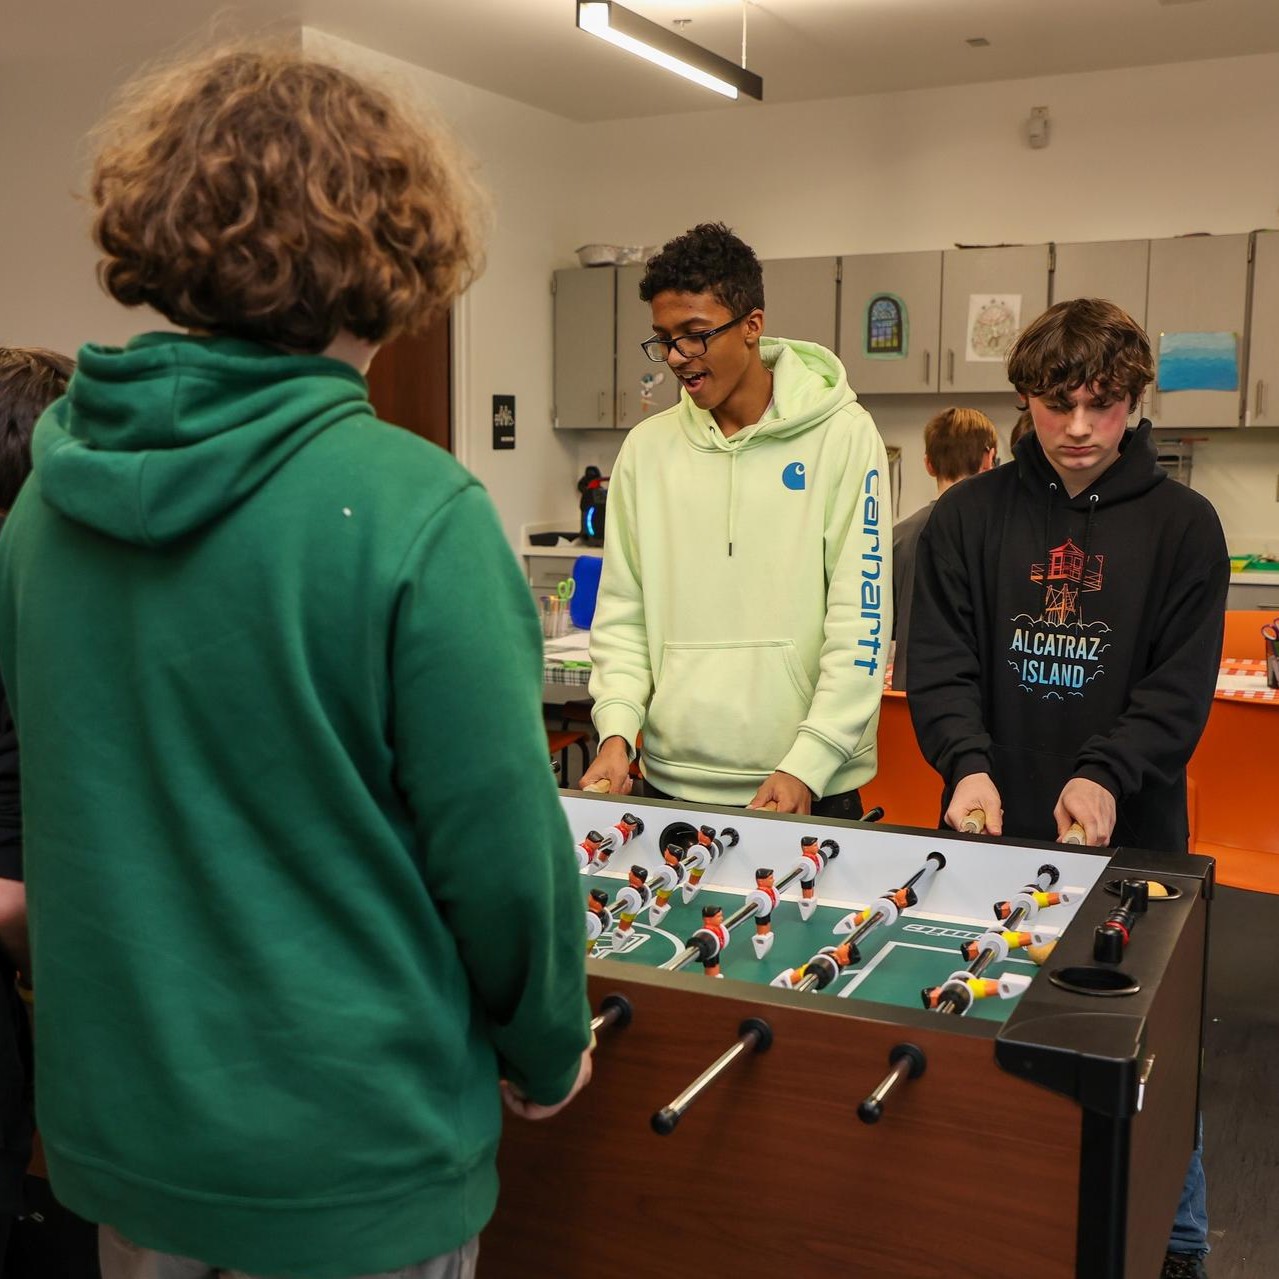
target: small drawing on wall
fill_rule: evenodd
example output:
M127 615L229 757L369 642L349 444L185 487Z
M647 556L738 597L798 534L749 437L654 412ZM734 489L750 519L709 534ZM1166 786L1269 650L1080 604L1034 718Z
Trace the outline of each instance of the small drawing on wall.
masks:
M1165 391L1202 390L1234 392L1238 390L1238 336L1232 332L1181 332L1177 333L1161 333L1159 343L1158 390Z
M866 309L864 339L864 355L873 359L903 359L908 352L909 336L908 310L902 299L893 294L881 293L871 297Z
M966 362L1002 362L1019 330L1022 301L1022 295L1016 294L992 295L988 294L971 294L969 299Z

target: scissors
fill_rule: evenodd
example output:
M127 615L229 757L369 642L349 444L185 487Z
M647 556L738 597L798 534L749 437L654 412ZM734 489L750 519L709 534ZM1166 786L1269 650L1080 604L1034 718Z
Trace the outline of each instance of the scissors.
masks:
M1275 616L1270 623L1263 624L1261 628L1261 633L1264 639L1272 643L1279 642L1279 616Z
M567 578L559 581L557 587L557 594L559 599L566 604L571 600L575 592L576 582L574 578Z

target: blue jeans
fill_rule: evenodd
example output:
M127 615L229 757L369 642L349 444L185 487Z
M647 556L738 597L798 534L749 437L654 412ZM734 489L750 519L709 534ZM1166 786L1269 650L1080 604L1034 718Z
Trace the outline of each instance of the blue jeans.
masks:
M1203 1123L1201 1114L1197 1117L1196 1144L1191 1158L1168 1245L1168 1251L1202 1256L1209 1250L1206 1199L1206 1179L1202 1161L1203 1141Z

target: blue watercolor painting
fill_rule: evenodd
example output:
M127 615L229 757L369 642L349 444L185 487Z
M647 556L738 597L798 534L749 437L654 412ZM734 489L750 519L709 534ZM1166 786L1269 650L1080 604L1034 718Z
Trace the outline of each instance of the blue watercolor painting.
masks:
M1233 332L1182 332L1160 334L1159 348L1158 389L1164 391L1202 390L1209 391L1238 391L1238 337Z

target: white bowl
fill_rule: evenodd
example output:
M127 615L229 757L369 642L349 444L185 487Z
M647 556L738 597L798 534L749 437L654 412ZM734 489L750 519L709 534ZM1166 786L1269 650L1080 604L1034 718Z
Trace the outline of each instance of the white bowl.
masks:
M621 251L618 246L605 244L588 244L579 247L576 251L580 264L585 267L612 265L617 264Z

